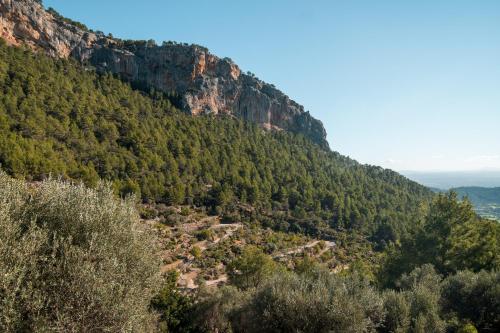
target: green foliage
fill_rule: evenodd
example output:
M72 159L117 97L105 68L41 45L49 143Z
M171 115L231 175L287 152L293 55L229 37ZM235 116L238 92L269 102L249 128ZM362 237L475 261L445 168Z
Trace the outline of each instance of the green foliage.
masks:
M457 333L478 333L478 330L472 324L468 323L469 324L466 324L459 329L458 329Z
M271 280L257 292L251 304L252 311L255 315L255 320L264 331L276 332L355 332L374 331L380 324L383 318L382 302L378 293L370 287L367 282L354 276L346 278L326 273L316 275L312 274L299 275L289 274L278 276Z
M416 333L473 332L477 328L481 332L498 332L500 320L498 287L500 274L493 272L479 272L461 271L444 279L431 265L424 265L398 278L398 289L376 290L367 280L355 272L349 275L332 273L309 259L298 262L294 272L284 271L266 276L255 287L242 289L229 286L208 294L202 294L197 305L196 320L198 327L209 331L232 332L375 332Z
M384 327L387 332L402 333L408 332L412 321L411 314L411 306L409 303L405 294L397 292L393 290L389 290L384 293L384 309L386 314L384 322Z
M151 304L153 309L160 313L160 317L159 328L161 332L189 332L191 324L191 317L193 309L193 301L191 297L185 295L178 291L176 286L179 275L178 271L170 271L167 275L162 290L152 300Z
M196 238L201 241L204 240L213 240L215 236L214 231L211 229L204 229L195 233Z
M453 271L464 269L469 269L477 272L482 269L500 269L500 224L494 221L473 219L467 223L459 226L452 231L449 238L449 248L446 252L448 267Z
M402 276L399 281L400 291L389 290L385 291L383 295L386 314L384 323L385 331L390 332L445 332L447 326L446 322L442 319L442 313L440 305L441 298L441 278L430 264L415 269L410 274Z
M366 281L355 277L346 278L330 274L325 271L316 271L305 274L288 273L284 272L267 278L255 288L244 291L231 288L224 288L215 295L203 300L200 306L202 310L200 314L202 326L212 331L228 332L232 331L243 332L373 332L380 324L383 318L383 304L379 294L368 285ZM215 322L212 318L219 318Z
M222 332L226 333L235 332L245 332L245 329L250 332L249 328L258 325L248 317L248 313L243 309L252 296L252 292L242 291L232 286L227 286L211 292L204 291L200 296L200 300L196 307L196 311L193 319L196 328L203 332Z
M196 246L193 246L190 252L192 256L196 258L197 259L198 259L202 256L202 252L200 248Z
M374 241L390 243L412 228L412 221L418 212L418 203L431 195L427 189L389 170L359 164L334 152L326 151L303 137L285 132L270 132L253 125L227 117L189 116L175 109L166 95L154 91L146 96L110 75L100 76L72 61L56 60L18 48L8 47L0 43L0 164L10 175L35 180L43 179L50 174L83 181L93 187L100 178L111 181L116 191L123 195L133 193L141 196L144 201L172 204L195 204L229 216L236 204L248 204L257 209L244 218L282 231L303 233L331 238L330 229L354 229L369 233L381 230Z
M440 304L441 298L441 276L439 276L431 265L426 265L417 268L407 275L403 275L399 282L402 290L402 293L406 300L408 305L411 321L410 328L412 332L424 333L429 332L445 332L447 325L441 316L441 309Z
M53 8L49 7L46 11L53 15L55 19L67 24L77 27L85 31L89 31L89 28L84 24L80 22L72 20L63 16ZM38 2L42 3L41 1Z
M255 288L270 276L281 268L273 261L271 257L263 253L259 248L252 246L247 246L243 251L240 257L239 257L228 265L228 275L231 283L241 289Z
M475 214L471 205L468 201L458 201L455 193L451 192L447 194L439 194L431 204L423 222L414 234L404 238L400 248L394 247L387 250L387 260L381 274L383 284L389 285L401 274L410 271L414 268L428 263L434 265L440 273L448 274L461 270L469 269L477 272L482 269L491 270L500 268L500 224L494 221L481 219Z
M149 310L149 301L155 292L155 287L158 283L159 261L154 238L139 225L134 202L117 200L107 185L99 184L95 190L51 180L33 185L9 178L4 173L0 174L0 332L134 332L151 330L154 324L153 317Z
M386 313L384 325L389 332L430 332L459 331L473 331L477 328L482 332L495 332L500 328L500 292L498 288L500 284L500 274L496 272L489 272L483 271L476 273L469 271L461 271L444 279L437 273L431 265L424 265L401 277L398 282L399 292L389 290L384 292L384 306Z
M500 330L500 273L482 271L476 274L469 271L462 271L446 279L443 284L443 302L445 310L464 321L469 321L482 332L492 332Z

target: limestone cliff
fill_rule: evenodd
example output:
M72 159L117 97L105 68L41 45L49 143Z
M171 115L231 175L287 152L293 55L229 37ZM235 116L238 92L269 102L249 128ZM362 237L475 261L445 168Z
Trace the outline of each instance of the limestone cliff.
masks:
M181 99L182 109L194 115L209 113L231 115L255 122L268 129L285 130L302 134L324 147L328 147L326 140L326 132L321 122L315 119L298 104L273 86L243 72L228 58L221 59L209 53L207 49L196 45L165 43L160 47L148 42L118 40L88 30L83 27L44 9L38 0L0 0L0 26L1 36L9 43L15 45L24 44L35 50L42 50L52 56L65 58L72 57L86 65L91 65L101 72L109 71L120 75L123 79L145 87L152 87L170 93L176 93Z

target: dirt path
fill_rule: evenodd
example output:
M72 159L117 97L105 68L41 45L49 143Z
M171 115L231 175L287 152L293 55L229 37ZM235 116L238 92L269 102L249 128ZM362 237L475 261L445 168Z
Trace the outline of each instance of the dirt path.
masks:
M228 228L228 229L225 234L221 237L216 239L212 242L212 246L232 236L236 230L237 230L242 227L242 223L235 223L233 224L220 224L212 226L213 229Z
M171 270L175 269L183 263L183 260L178 260L176 261L166 265L163 265L161 268L161 273L165 273Z
M200 229L213 223L219 223L219 217L217 216L208 216L210 217L205 217L201 219L198 221L190 223L185 223L178 225L178 229L185 233L191 233Z
M211 280L205 282L206 286L217 286L218 284L227 282L228 279L226 274L224 274L220 276L217 278L219 279Z
M186 273L181 275L178 282L179 286L184 287L188 289L195 289L199 287L195 284L195 281L198 276L200 272L200 269L192 269L192 270Z
M291 250L286 251L286 252L275 255L274 258L281 258L290 255L299 254L297 253L302 253L305 249L314 247L315 246L322 241L316 240L309 243ZM325 248L321 251L320 255L321 254L325 252L329 249L335 246L335 243L330 241L324 241L325 245Z

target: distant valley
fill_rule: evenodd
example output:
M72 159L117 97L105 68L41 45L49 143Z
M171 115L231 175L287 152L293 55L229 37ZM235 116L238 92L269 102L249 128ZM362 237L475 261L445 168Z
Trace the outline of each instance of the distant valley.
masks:
M484 217L500 220L500 171L440 172L417 172L407 171L402 173L409 178L431 188L434 192L441 192L449 190L455 191L460 198L468 198L474 206L478 214Z
M491 188L477 187L459 187L452 190L456 192L461 199L467 197L473 204L478 214L484 217L495 219L500 221L500 187Z
M407 171L400 171L401 174L421 184L431 188L447 190L452 188L465 187L500 187L500 171L457 171L447 172L443 171L435 172Z

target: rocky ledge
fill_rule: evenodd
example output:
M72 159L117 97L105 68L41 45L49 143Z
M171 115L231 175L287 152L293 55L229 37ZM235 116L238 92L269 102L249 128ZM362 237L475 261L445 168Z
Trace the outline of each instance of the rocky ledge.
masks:
M242 73L239 67L226 57L222 59L208 52L206 48L200 46L174 43L164 43L160 46L148 41L123 41L88 30L85 26L64 18L52 11L46 11L39 0L0 0L0 30L2 38L12 45L26 45L35 50L42 50L52 56L65 58L72 57L86 65L91 65L101 72L108 71L117 74L125 80L143 87L151 87L169 93L174 93L180 97L180 104L185 111L195 115L207 113L232 115L256 123L268 129L284 130L302 134L323 147L327 148L326 132L321 122L313 117L300 105L270 84L264 82L251 75Z

